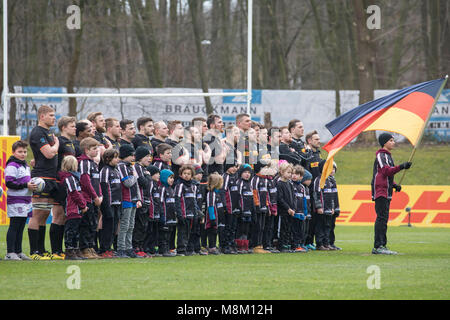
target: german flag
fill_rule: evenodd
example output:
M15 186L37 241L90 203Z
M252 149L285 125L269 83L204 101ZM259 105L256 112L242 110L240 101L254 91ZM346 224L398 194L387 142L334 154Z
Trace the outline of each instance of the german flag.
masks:
M328 153L328 158L324 165L320 183L322 188L333 167L333 159L337 152L354 139L362 132L367 131L379 130L399 133L408 139L414 147L418 143L427 124L433 108L447 80L447 77L440 79L426 82L414 85L373 101L368 102L349 111L325 125L334 137L323 147Z

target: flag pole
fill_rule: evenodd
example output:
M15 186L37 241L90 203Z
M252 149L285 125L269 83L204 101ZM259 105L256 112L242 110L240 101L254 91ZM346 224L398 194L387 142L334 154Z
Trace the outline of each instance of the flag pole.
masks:
M417 149L420 144L424 134L426 128L429 122L434 110L438 100L446 84L448 79L448 75L446 75L443 83L435 98L433 105L429 113L426 121L422 129L422 131L414 147L408 160L408 162L412 162L412 160L415 154ZM404 170L400 180L398 184L402 185L401 184L406 174L406 170Z

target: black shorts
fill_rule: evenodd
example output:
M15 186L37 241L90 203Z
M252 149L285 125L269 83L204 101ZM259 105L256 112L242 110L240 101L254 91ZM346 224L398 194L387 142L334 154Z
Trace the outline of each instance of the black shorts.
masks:
M59 182L55 179L42 178L45 182L45 186L43 190L40 192L33 191L33 198L36 199L40 199L44 198L49 199L53 199L53 204L58 205L65 202L65 196L66 198L64 187L60 186Z

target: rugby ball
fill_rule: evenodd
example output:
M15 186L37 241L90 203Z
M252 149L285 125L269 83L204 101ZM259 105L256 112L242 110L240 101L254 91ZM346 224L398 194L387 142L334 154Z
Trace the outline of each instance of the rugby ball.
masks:
M42 192L45 186L45 181L41 178L37 177L30 179L30 182L36 185L37 185L36 193L37 192Z

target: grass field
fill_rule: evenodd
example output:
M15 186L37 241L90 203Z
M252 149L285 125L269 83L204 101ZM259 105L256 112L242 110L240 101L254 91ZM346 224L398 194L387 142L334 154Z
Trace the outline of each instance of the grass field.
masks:
M394 227L388 229L389 247L399 252L398 256L387 256L371 255L373 227L350 227L338 226L336 230L338 244L344 251L279 254L264 254L177 257L172 258L90 260L80 262L68 261L26 262L0 261L0 299L145 299L158 300L162 299L187 300L254 300L355 299L450 299L450 229ZM68 277L67 268L72 265L79 265L82 288L69 290L66 285ZM380 289L368 289L367 281L372 274L367 273L367 268L374 265L380 268ZM0 250L4 256L6 227L0 227ZM24 251L28 253L28 239L24 233Z

